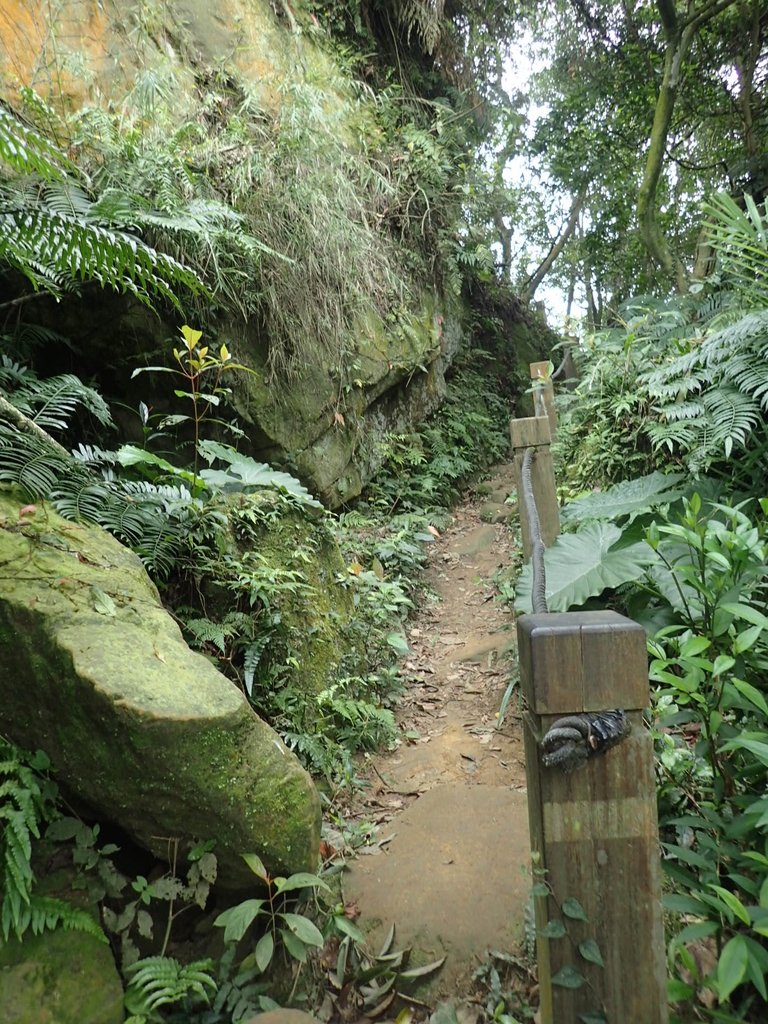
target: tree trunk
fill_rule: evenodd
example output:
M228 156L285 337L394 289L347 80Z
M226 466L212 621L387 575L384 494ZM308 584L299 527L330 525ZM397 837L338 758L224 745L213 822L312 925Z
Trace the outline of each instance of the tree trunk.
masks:
M586 185L574 199L567 223L557 238L553 243L547 255L533 274L529 276L523 287L522 295L528 302L532 301L536 290L542 282L572 235L578 223L578 218L585 200L587 190Z
M737 0L717 0L697 9L693 2L689 0L687 17L682 18L678 16L674 0L657 0L657 5L665 36L664 64L662 81L657 98L653 124L643 176L637 199L637 217L641 239L652 261L661 268L667 277L675 281L678 291L687 291L688 283L684 266L672 253L657 220L657 191L665 160L666 147L675 104L680 85L682 69L693 39L701 27Z

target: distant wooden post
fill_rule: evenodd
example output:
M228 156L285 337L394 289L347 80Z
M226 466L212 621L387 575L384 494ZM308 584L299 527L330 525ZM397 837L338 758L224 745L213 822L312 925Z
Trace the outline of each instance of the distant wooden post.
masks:
M547 883L553 895L536 897L536 912L541 1024L577 1024L582 1014L604 1010L608 1024L667 1024L665 951L661 907L655 785L651 738L641 716L649 701L645 636L641 626L613 612L522 615L517 624L522 689L527 702L525 731L530 829L534 867L544 872L536 879ZM556 719L570 714L623 708L632 727L629 736L569 774L541 763L540 740ZM560 971L578 970L588 982L575 989L552 983ZM604 968L580 954L579 943L596 941ZM567 899L577 900L588 918L584 922L563 912ZM562 921L568 935L554 938L559 927L549 922Z
M554 472L550 450L551 437L549 421L545 416L510 420L510 430L513 453L524 557L529 560L532 548L527 515L523 498L522 479L522 464L526 448L533 447L536 452L532 467L532 485L540 522L542 539L545 547L549 547L560 533L559 514Z
M549 420L551 437L555 438L557 434L557 418L554 401L554 386L550 371L551 365L550 361L542 361L530 363L530 372L533 388L534 413L536 417L546 416Z

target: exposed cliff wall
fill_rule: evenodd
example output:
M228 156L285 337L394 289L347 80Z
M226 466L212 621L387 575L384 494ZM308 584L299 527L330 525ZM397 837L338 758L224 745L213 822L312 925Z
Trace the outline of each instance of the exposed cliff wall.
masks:
M386 432L407 430L436 408L445 392L445 376L464 334L460 266L465 137L446 99L413 102L400 84L366 88L353 72L362 57L333 49L317 19L297 5L254 0L140 0L136 2L65 0L45 5L29 0L9 0L0 28L0 85L6 98L63 146L85 175L82 184L91 195L105 197L97 213L106 223L139 228L145 239L193 266L211 291L202 301L180 296L180 308L146 309L86 286L82 295L21 304L15 313L61 331L74 346L74 359L60 348L54 366L97 376L104 391L134 407L141 398L162 409L163 395L147 393L148 378L130 383L135 366L166 361L180 325L185 321L203 330L208 344L224 342L252 371L234 385L233 402L257 457L291 467L331 507L356 496L379 464L378 442Z

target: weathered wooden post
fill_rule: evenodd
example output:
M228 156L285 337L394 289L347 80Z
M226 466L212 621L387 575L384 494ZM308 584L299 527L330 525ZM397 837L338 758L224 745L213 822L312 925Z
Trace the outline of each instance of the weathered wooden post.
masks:
M545 416L510 420L510 430L513 453L524 557L530 559L532 547L527 513L523 499L522 468L525 451L531 446L535 451L531 474L533 493L539 517L542 540L545 547L549 547L560 533L559 514L554 472L550 450L551 438L549 421Z
M551 437L555 438L557 434L557 417L554 400L554 386L551 374L551 361L541 361L530 363L530 372L533 388L534 413L536 417L546 416L549 420Z
M517 623L522 688L527 704L525 732L530 827L535 880L546 884L549 894L535 897L542 1024L573 1024L604 1019L610 1024L665 1024L667 1017L665 955L661 908L655 786L651 737L641 718L649 700L645 635L641 626L612 611L525 615ZM569 772L542 764L540 741L557 719L570 715L624 708L630 728L629 735L603 753L590 756L583 766Z

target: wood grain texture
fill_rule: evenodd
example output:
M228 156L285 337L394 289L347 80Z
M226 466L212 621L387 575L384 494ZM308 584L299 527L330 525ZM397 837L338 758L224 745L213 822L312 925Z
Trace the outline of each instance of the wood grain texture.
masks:
M609 1024L667 1024L666 971L660 891L660 873L652 742L641 713L648 700L647 666L644 631L635 623L610 611L520 617L517 624L522 687L529 709L524 719L533 871L542 870L552 895L535 900L541 1024L578 1024L579 1014L604 1009ZM629 736L603 754L591 757L584 767L568 774L541 764L539 741L557 718L584 710L599 711L625 706L631 727ZM559 970L572 967L580 971L588 983L574 990L551 983ZM579 944L591 939L597 942L605 967L590 963L579 953ZM547 922L558 919L567 926L568 936L550 940L540 935ZM585 922L569 918L561 909L568 898L577 900L589 919Z
M555 438L557 434L557 416L554 399L554 383L549 375L550 367L550 361L530 362L530 374L534 387L533 393L534 401L534 408L537 416L546 416L550 424L551 438Z
M514 464L524 557L529 560L532 548L530 534L522 487L522 465L525 451L532 446L535 452L531 473L531 482L539 518L542 539L545 547L550 547L560 532L559 510L553 465L550 449L551 436L549 423L546 417L533 417L510 421L510 432L514 458Z

